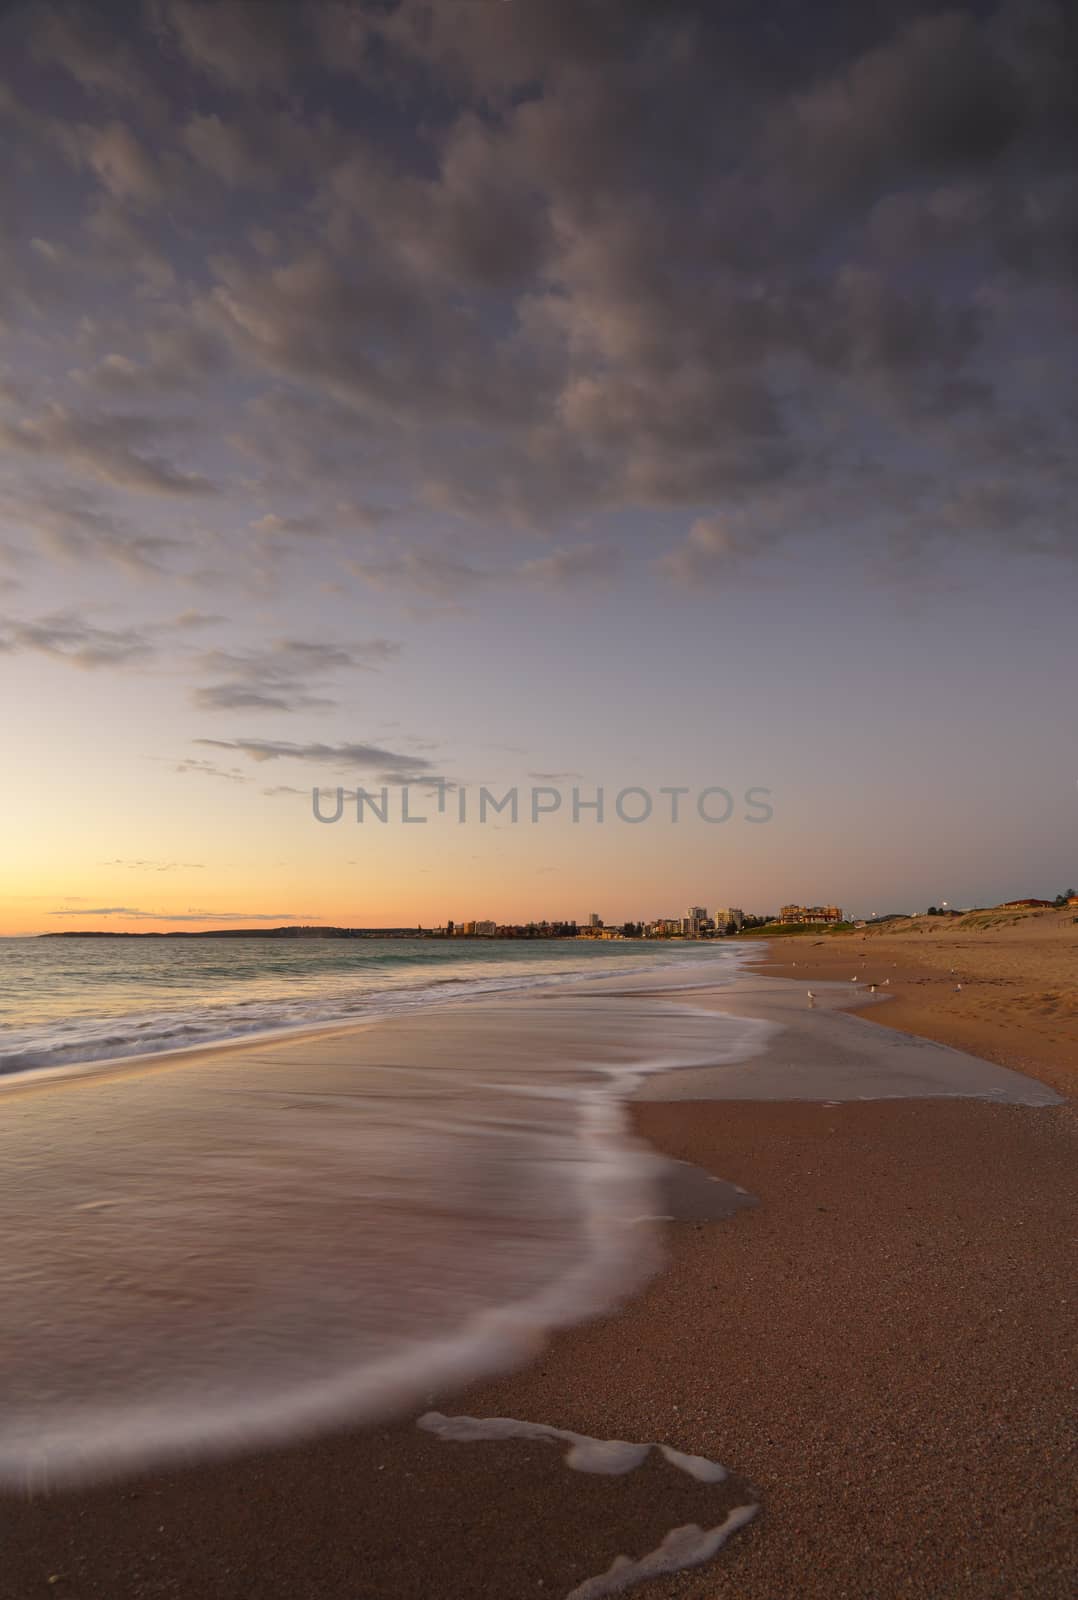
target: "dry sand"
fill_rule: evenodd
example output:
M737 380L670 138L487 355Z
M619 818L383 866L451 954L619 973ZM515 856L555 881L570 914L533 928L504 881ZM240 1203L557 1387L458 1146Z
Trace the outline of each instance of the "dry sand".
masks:
M641 1587L641 1596L736 1600L959 1600L1068 1600L1076 1591L1074 1223L1078 1140L1073 1104L1036 1108L961 1100L906 1100L835 1105L734 1102L642 1103L634 1112L640 1132L663 1149L750 1190L761 1202L726 1220L669 1224L669 1269L618 1315L559 1335L529 1370L435 1401L442 1412L513 1416L603 1437L662 1441L727 1464L737 1476L721 1487L696 1483L652 1457L626 1478L596 1477L568 1470L559 1447L531 1441L446 1443L405 1424L33 1502L5 1500L0 1595L22 1600L47 1592L84 1600L249 1600L456 1600L565 1594L625 1550L638 1557L681 1522L712 1524L758 1494L762 1512L710 1564ZM889 976L897 999L866 1016L974 1052L1073 1094L1078 1058L1074 1008L1078 947L1069 919L1043 924L795 942L769 970L814 982Z

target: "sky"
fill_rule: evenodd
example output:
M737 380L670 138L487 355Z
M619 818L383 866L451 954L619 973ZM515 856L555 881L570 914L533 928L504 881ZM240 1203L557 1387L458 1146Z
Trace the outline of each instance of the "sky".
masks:
M370 926L680 915L691 903L767 912L786 902L837 903L857 915L1055 894L1078 880L1075 462L1078 224L1076 45L1061 5L773 4L569 0L68 4L7 5L0 21L0 673L3 719L0 933L304 923ZM387 822L348 798L387 789ZM520 805L478 818L480 787ZM559 797L532 821L533 788Z

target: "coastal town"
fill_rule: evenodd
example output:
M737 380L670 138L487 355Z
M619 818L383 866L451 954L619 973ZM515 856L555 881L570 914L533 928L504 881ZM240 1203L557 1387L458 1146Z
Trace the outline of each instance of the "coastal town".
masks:
M914 912L891 912L848 920L839 905L784 904L778 913L753 914L732 905L711 910L702 905L691 905L683 915L607 924L598 912L589 913L583 921L531 922L524 924L502 924L492 920L448 921L444 927L430 931L436 936L455 938L487 938L510 939L578 938L604 941L632 939L712 939L746 934L777 935L802 927L835 931L856 930L919 917L959 918L977 911L1005 913L1069 907L1078 912L1078 892L1071 888L1050 899L1026 897L987 907L954 907L945 902Z

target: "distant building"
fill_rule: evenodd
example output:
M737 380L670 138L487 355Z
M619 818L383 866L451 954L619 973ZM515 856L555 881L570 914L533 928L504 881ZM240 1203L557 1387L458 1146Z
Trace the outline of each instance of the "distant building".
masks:
M594 929L600 929L603 925L601 916L597 913L589 913L587 927Z
M741 908L729 907L715 909L714 920L716 931L724 931L731 923L740 931L744 924L745 914Z
M841 908L834 906L810 906L788 905L781 908L779 920L782 924L836 924L842 922L843 918Z
M1050 908L1054 906L1054 901L1032 898L1026 898L1008 902L1002 903L1001 909Z
M476 936L492 937L496 935L497 931L497 926L495 922L487 920L488 921L477 921L474 925L474 932Z

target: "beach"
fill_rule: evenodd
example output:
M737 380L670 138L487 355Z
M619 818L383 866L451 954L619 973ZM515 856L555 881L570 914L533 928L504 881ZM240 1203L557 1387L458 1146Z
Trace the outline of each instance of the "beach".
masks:
M649 1146L735 1185L755 1201L709 1215L700 1181L670 1185L664 1211L665 1267L615 1311L561 1330L518 1371L432 1392L406 1415L310 1439L46 1494L5 1496L6 1547L0 1594L15 1600L45 1592L123 1600L158 1596L447 1597L614 1592L585 1587L622 1555L641 1559L677 1527L719 1528L737 1511L747 1515L712 1560L641 1587L646 1596L826 1597L1060 1597L1073 1594L1078 1568L1073 1512L1075 1119L1072 925L1057 918L1051 928L861 936L770 944L739 1005L760 1007L769 992L782 1030L745 1067L692 1067L645 1080L631 1120ZM724 1482L699 1480L653 1451L620 1476L567 1467L565 1440L519 1438L459 1441L416 1426L429 1414L512 1418L589 1437L662 1444L729 1469ZM793 1101L747 1098L744 1077L812 1058L814 1031L872 1066L875 1099L832 1094L833 1044L817 1047L818 1088ZM983 1098L970 1097L968 1058L916 1045L917 1036L991 1061ZM855 974L896 994L851 1018ZM729 1006L729 993L693 991L693 1007ZM812 1007L790 978L819 993Z

